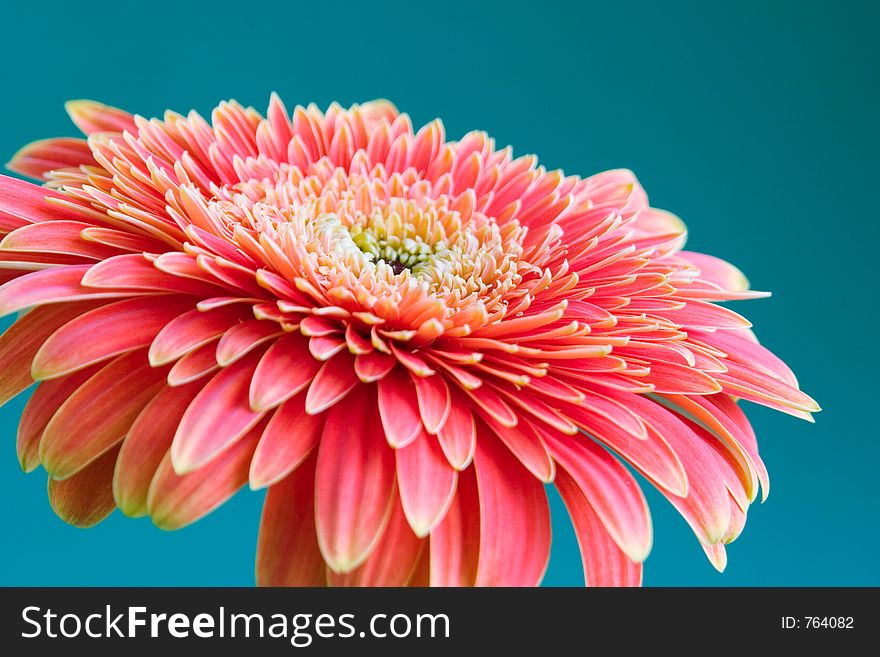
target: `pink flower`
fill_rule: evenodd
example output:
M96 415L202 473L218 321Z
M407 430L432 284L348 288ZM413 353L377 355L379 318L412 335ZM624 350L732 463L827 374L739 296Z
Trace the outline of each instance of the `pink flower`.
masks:
M67 110L89 139L52 139L28 145L13 158L10 169L45 181L48 189L10 178L0 178L0 314L27 310L0 339L0 402L39 382L21 417L17 448L23 469L46 468L52 507L69 523L88 527L118 508L131 517L147 514L163 529L181 528L215 509L244 485L268 489L259 537L258 584L337 585L536 585L545 572L552 535L544 483L555 483L570 512L579 541L588 585L638 585L653 538L645 497L622 460L659 488L690 524L715 567L724 569L726 545L741 532L749 505L769 485L752 430L736 399L750 400L806 419L818 409L782 362L757 342L746 319L716 302L758 297L737 269L711 256L682 251L686 229L675 216L652 208L632 173L615 170L584 179L543 170L532 156L516 158L480 131L448 143L438 120L414 132L409 119L384 100L344 109L295 108L292 119L274 95L266 118L233 102L219 104L210 124L195 113L150 120L92 102L72 101Z

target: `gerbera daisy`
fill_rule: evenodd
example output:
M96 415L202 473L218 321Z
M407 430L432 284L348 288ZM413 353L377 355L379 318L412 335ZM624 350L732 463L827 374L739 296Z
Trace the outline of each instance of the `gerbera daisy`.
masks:
M23 470L46 469L51 504L60 517L76 526L92 526L117 507L128 516L149 515L160 528L179 529L215 509L243 486L268 488L258 541L257 583L275 585L536 585L547 566L552 530L544 484L555 483L572 517L589 585L639 585L653 535L646 500L626 464L656 486L688 521L715 567L724 569L725 547L743 528L748 507L769 484L751 427L737 402L743 398L807 419L818 409L783 363L755 340L744 317L714 302L758 297L738 270L715 257L684 251L685 228L676 216L652 208L632 172L618 169L583 179L540 168L534 156L515 157L480 131L448 143L440 120L414 131L409 118L384 100L325 111L297 106L291 118L276 95L265 117L232 101L219 104L210 123L194 112L150 120L90 101L72 101L66 108L87 139L52 139L29 144L8 166L45 184L0 178L0 315L26 311L0 339L0 402L39 382L22 415L16 445Z

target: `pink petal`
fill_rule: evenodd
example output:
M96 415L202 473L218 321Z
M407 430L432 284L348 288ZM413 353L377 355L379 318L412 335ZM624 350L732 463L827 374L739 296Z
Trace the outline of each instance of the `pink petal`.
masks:
M701 542L701 546L710 562L717 571L723 573L727 565L727 558L726 549L723 543L721 542L709 545Z
M0 378L0 405L5 403L34 383L31 372L33 359L46 339L60 327L76 317L97 307L101 302L77 302L39 307L21 317L0 336L0 367L4 375Z
M6 251L22 253L22 260L27 260L32 253L44 253L69 255L94 260L100 260L120 254L118 249L94 242L90 242L82 238L81 233L91 225L80 221L50 221L23 226L9 233L0 243L0 248Z
M181 386L199 379L220 368L216 358L217 342L215 341L191 351L176 362L169 372L167 379L170 386Z
M122 440L132 423L143 408L162 386L166 371L151 368L146 357L146 350L137 350L116 358L78 388L57 411L48 424L40 442L41 463L55 479L64 479L74 474Z
M111 485L118 448L113 448L66 480L60 481L50 478L48 485L48 492L51 505L56 514L67 523L80 528L90 527L100 522L110 514L115 508Z
M726 307L695 299L688 299L684 308L658 311L657 314L681 326L697 329L736 329L750 327L751 323L745 318Z
M646 558L652 546L652 527L647 503L637 483L616 458L586 437L571 437L560 434L546 434L547 445L560 467L566 471L620 549L633 561L640 562Z
M0 234L5 234L24 225L42 221L55 220L83 220L83 215L72 208L49 202L48 199L58 199L69 200L59 193L49 190L38 185L0 174Z
M741 271L729 263L716 257L701 253L686 251L681 251L677 255L688 260L701 270L699 278L716 284L725 290L744 291L749 288L749 282Z
M39 179L44 179L47 172L58 169L87 165L94 166L96 163L86 140L75 138L52 138L33 142L27 145L17 152L6 166L10 170L20 174Z
M555 466L543 441L534 428L527 420L521 419L516 427L510 428L502 426L488 417L483 417L486 424L500 439L516 458L536 477L544 483L551 483L555 475Z
M404 512L413 532L420 537L426 537L442 519L451 503L456 488L457 472L447 461L435 437L421 431L414 441L396 450L397 475L399 492Z
M39 447L41 438L47 425L60 406L83 384L101 369L102 365L95 365L62 378L40 383L26 404L19 422L17 438L17 452L22 469L26 472L31 472L40 465Z
M648 430L648 437L644 440L635 439L620 431L617 424L600 415L595 414L591 415L586 414L577 422L586 432L617 453L651 481L655 485L675 495L685 495L687 491L687 474L675 451L662 439ZM607 392L620 403L631 408L639 408L636 404L645 397L627 392Z
M474 459L479 493L480 511L480 549L476 582L476 586L534 586L541 582L548 563L551 535L549 509L543 485L508 451L497 437L488 432L482 432L478 439Z
M727 357L731 360L760 369L790 386L796 388L798 387L798 382L790 368L779 358L767 349L737 332L733 331L719 331L703 334L691 331L690 335L725 352Z
M171 458L176 473L185 474L202 467L250 431L264 415L251 410L248 398L250 383L261 354L253 353L217 373L197 395L184 414L177 429L171 448Z
M412 375L412 379L416 387L419 411L426 430L431 434L437 434L441 429L449 417L452 399L449 387L442 376L438 375L427 377L420 377Z
M378 381L388 374L394 367L396 363L396 359L391 355L387 355L377 351L370 352L372 353L358 355L355 359L355 373L362 382L367 383Z
M488 386L482 386L475 390L469 390L465 388L461 388L476 406L484 412L487 417L491 417L496 422L504 427L511 428L517 425L517 415L501 397Z
M699 370L686 366L660 361L651 361L649 375L643 378L644 382L653 384L656 392L660 393L683 394L709 394L720 392L722 387L718 381L719 375L711 376Z
M270 487L265 498L258 539L256 563L256 582L258 586L324 586L326 582L325 563L319 549L315 529L314 493L315 487L315 457L313 456L292 474Z
M83 133L88 134L106 132L116 132L120 133L127 131L137 135L137 127L131 114L122 110L91 100L73 100L65 103L65 108L75 124Z
M353 356L347 352L342 352L330 360L324 363L311 382L307 393L305 405L307 412L311 414L318 414L328 409L341 400L359 384L353 368Z
M690 525L701 541L711 544L721 539L730 522L730 504L724 473L719 464L717 456L691 426L663 407L646 398L639 397L630 401L631 405L642 414L650 424L652 434L662 438L676 454L687 474L687 493L685 497L670 494L660 489Z
M297 394L309 385L322 365L310 355L307 340L300 335L288 334L275 341L264 354L257 367L251 385L249 395L251 407L257 411L267 410L275 407Z
M468 468L460 473L455 494L447 512L440 523L432 532L430 538L430 586L448 586L452 587L473 586L477 575L477 566L480 550L480 505L474 468Z
M137 348L148 346L163 326L192 307L192 300L186 297L161 296L129 299L105 305L85 313L67 323L49 336L34 358L32 372L35 379L42 380L58 377Z
M88 269L89 265L70 265L26 274L6 283L0 289L0 316L23 310L34 306L59 302L135 296L139 292L128 290L90 289L82 286L80 282L84 274Z
M450 465L458 470L465 470L471 462L476 446L476 422L465 398L459 394L454 394L451 402L449 416L438 434L438 441Z
M398 448L408 444L417 438L422 429L415 384L409 374L405 369L398 367L393 370L378 383L378 408L387 441L393 447Z
M170 450L163 459L151 483L147 499L147 510L153 521L160 528L169 530L181 528L203 517L221 505L241 488L247 481L249 462L254 451L261 427L258 427L233 444L204 467L184 475L177 475L173 467Z
M747 365L727 360L728 372L715 375L724 387L725 392L761 404L769 405L785 412L792 410L810 413L820 411L819 406L808 395L768 374L764 371Z
M108 288L136 289L145 292L168 292L186 294L202 297L221 296L225 289L209 282L172 274L158 269L141 254L124 254L109 258L90 267L82 274L81 283L87 288L95 288L91 294L98 294Z
M121 250L137 252L155 252L164 248L163 242L146 236L130 233L115 229L99 227L88 227L81 232L81 236L85 240L113 247Z
M368 557L381 537L392 509L395 471L394 452L386 443L375 407L375 398L364 390L331 407L328 413L318 451L315 503L318 540L323 555L329 567L337 573L350 572L362 564Z
M558 470L555 484L569 512L578 541L581 554L585 581L585 585L597 587L614 586L640 586L642 578L642 564L632 561L618 546L574 479L563 469Z
M310 415L304 410L305 395L297 395L282 404L271 417L259 441L251 463L249 476L250 486L254 490L275 484L297 468L309 456L320 440L324 423L324 415Z
M284 332L276 322L272 321L252 319L234 325L225 332L216 348L216 361L223 366L228 366L258 346L284 334Z
M350 572L343 574L338 574L328 568L327 573L328 584L332 586L372 586L401 587L407 585L414 574L425 543L415 535L408 524L399 500L396 500L386 527L381 538L369 557L361 566Z
M245 316L246 309L233 305L221 307L206 311L191 310L168 322L156 335L150 346L149 354L150 362L155 366L173 362L188 353L218 338Z
M179 387L165 387L148 403L134 421L121 446L113 480L113 494L117 505L124 514L131 517L138 517L147 514L147 497L151 482L158 468L169 449L181 418L190 404L202 387L201 382Z

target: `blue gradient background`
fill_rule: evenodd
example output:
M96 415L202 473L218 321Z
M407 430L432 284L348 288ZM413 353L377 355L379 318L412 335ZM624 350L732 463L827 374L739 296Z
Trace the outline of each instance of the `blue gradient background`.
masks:
M737 305L753 320L763 341L792 365L804 386L826 408L814 426L752 405L748 408L774 483L769 501L752 509L745 533L729 548L730 564L724 575L714 572L684 522L654 491L647 491L655 519L655 548L646 565L647 585L878 585L876 475L880 454L875 423L877 358L876 287L878 144L878 4L845 2L543 4L526 10L509 3L436 3L430 11L407 3L237 3L208 10L174 4L30 3L8 7L0 33L5 60L0 76L0 157L8 157L25 141L75 132L61 108L66 98L93 98L153 117L170 108L208 113L218 99L232 97L263 110L273 89L289 104L390 98L419 124L440 115L451 139L480 127L520 153L537 152L545 165L584 175L615 166L636 170L656 206L673 210L689 223L691 248L722 256L742 266L757 289L773 289L774 298ZM0 476L3 522L0 537L0 585L249 585L262 495L243 493L201 523L169 534L117 514L87 532L68 527L54 516L46 500L44 474L22 475L13 450L16 423L25 399L18 398L0 410L3 443ZM582 584L576 543L558 498L552 493L555 538L547 585Z

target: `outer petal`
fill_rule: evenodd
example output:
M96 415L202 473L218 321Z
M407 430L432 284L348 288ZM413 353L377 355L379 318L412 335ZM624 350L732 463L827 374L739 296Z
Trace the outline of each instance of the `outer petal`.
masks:
M234 325L224 333L216 348L216 359L219 364L225 367L252 351L256 347L282 335L282 331L277 323L272 321L254 319L245 321Z
M10 232L0 243L0 249L8 252L19 253L22 260L28 260L36 254L56 254L74 256L81 259L99 260L120 254L119 249L100 243L83 239L82 232L92 226L81 221L51 221L27 225Z
M362 564L373 550L381 536L390 514L394 497L394 453L385 441L374 406L376 399L365 391L360 391L334 406L328 413L318 452L316 471L316 522L319 545L329 567L338 573L350 572Z
M186 297L162 296L130 299L109 304L83 314L69 322L50 335L34 358L32 373L35 379L40 380L58 377L137 348L148 346L162 327L170 321L192 307L192 300Z
M700 278L720 286L723 290L744 291L749 289L749 281L739 269L724 260L705 254L694 252L682 251L676 255L686 259L700 269Z
M676 495L684 495L687 490L687 475L679 458L666 442L648 434L646 440L635 439L620 430L619 425L602 415L584 412L574 419L585 431L616 452L659 487ZM617 398L621 404L633 406L642 398L638 395L630 393L621 393Z
M146 358L146 350L138 350L119 357L98 372L76 390L58 410L47 426L40 442L40 455L43 466L55 479L64 479L74 474L121 440L141 410L162 386L166 371L150 368Z
M324 586L326 582L325 563L319 549L315 530L314 497L315 463L316 459L313 455L292 474L269 488L264 504L259 533L256 562L256 582L258 586Z
M543 485L506 449L498 438L489 432L484 431L479 434L474 460L480 499L480 550L476 582L476 586L535 586L541 581L548 565L551 536L551 528L548 504Z
M183 386L176 387L166 386L151 400L136 418L122 444L113 479L113 492L116 503L125 515L137 517L147 513L147 496L151 482L158 468L169 449L181 418L193 399L203 386L200 381Z
M660 437L674 450L687 472L687 495L683 497L662 492L689 523L702 542L713 544L722 538L730 522L730 507L724 472L719 466L717 456L693 429L685 422L667 410L647 398L632 399L632 407L640 411Z
M454 393L451 403L449 416L443 426L438 433L438 441L450 464L458 470L464 470L471 463L476 446L476 423L469 406L465 399L460 395Z
M452 396L448 385L441 375L422 377L412 375L412 379L416 386L419 409L422 421L429 434L437 434L448 419L451 407Z
M87 288L80 284L83 275L88 269L89 265L72 265L62 267L32 272L5 283L0 289L0 316L23 310L38 305L69 301L134 296L143 293L123 288Z
M419 537L427 536L442 519L452 501L457 481L457 471L448 463L436 438L422 430L413 442L396 450L397 475L399 491L404 513L413 531Z
M386 438L392 447L401 447L415 440L422 430L422 426L415 386L407 371L401 367L397 367L378 382L378 408Z
M340 401L360 384L353 370L353 357L347 352L341 352L323 364L321 368L315 376L308 390L305 404L308 413L313 414L321 413Z
M21 466L25 472L31 472L40 465L39 447L41 438L47 425L62 404L82 385L102 368L99 364L58 379L40 383L28 401L23 411L19 422L17 438L17 450Z
M218 507L233 495L247 482L248 466L262 427L257 427L218 456L207 465L191 473L181 476L176 474L172 465L170 452L164 457L151 483L147 500L147 509L155 524L163 529L178 529L203 517Z
M51 505L56 514L66 522L77 527L85 528L90 527L100 522L110 514L115 508L111 484L118 449L112 449L63 482L49 478L48 491Z
M413 576L426 541L418 539L408 524L399 500L394 505L389 521L379 542L368 559L358 568L348 573L338 574L329 569L327 573L328 583L332 586L379 586L398 587L407 585Z
M647 503L636 481L613 456L586 437L575 437L547 435L548 447L561 468L565 469L617 545L632 561L641 562L647 557L652 545L652 527Z
M36 222L50 220L82 220L83 215L71 208L52 203L50 199L67 199L60 194L31 183L0 174L0 234L5 234L21 226Z
M321 363L315 360L309 352L307 339L298 335L286 335L275 342L265 353L257 366L250 388L249 396L251 408L258 412L276 407L308 386L320 368Z
M309 456L320 440L325 418L323 414L317 416L306 413L304 405L304 395L298 395L284 403L274 412L261 437L251 463L249 477L251 489L257 489L272 485L281 480L300 465Z
M480 504L474 468L470 467L460 473L455 495L442 521L432 532L430 538L430 586L474 586L476 579L478 562L480 551Z
M574 479L565 470L559 469L555 481L556 486L571 516L582 558L586 586L640 586L642 577L642 564L632 561L618 546Z
M247 309L243 308L239 305L224 306L206 311L191 310L182 314L162 327L151 343L149 353L150 362L155 366L172 362L197 348L209 343L218 338L232 326L237 324L245 315Z
M260 357L260 353L253 353L217 373L198 394L188 408L181 419L171 447L171 456L175 471L179 474L185 474L201 467L243 436L260 421L263 414L252 412L248 400L250 382Z
M33 178L44 179L46 173L53 170L84 165L95 165L96 163L87 142L83 139L73 138L52 138L33 142L20 149L6 166L10 170Z
M94 308L102 302L77 302L77 303L53 305L37 308L21 317L0 336L0 367L4 375L0 378L0 404L4 403L31 385L34 381L31 375L32 364L34 357L46 339L57 329L76 317Z
M83 133L88 134L104 132L122 132L127 131L135 133L137 129L133 116L126 111L91 100L72 100L65 103L65 108L75 124Z

